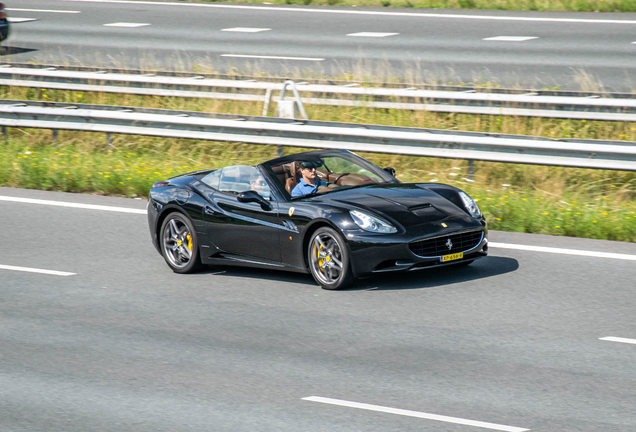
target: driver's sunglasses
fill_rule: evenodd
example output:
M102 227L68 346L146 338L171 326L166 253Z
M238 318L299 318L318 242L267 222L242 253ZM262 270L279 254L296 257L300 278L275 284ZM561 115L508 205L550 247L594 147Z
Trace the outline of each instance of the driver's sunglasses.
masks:
M310 170L316 170L316 168L314 167L303 167L303 169Z

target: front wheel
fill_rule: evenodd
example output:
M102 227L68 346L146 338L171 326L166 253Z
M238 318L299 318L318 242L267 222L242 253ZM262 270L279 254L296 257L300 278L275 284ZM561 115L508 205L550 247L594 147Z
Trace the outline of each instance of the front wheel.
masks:
M313 277L324 289L332 290L344 288L350 285L354 279L345 242L343 238L333 229L328 227L321 227L311 237L308 247L309 267Z
M169 267L176 273L193 273L201 267L201 262L198 250L198 244L196 234L193 226L189 219L180 213L170 213L163 222L160 234L160 242L162 254Z

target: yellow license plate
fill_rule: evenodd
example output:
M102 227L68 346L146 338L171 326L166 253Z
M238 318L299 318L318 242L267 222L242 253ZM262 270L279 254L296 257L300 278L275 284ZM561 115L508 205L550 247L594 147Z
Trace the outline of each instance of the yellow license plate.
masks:
M446 262L461 259L463 258L463 253L457 253L453 254L447 255L441 257L441 262Z

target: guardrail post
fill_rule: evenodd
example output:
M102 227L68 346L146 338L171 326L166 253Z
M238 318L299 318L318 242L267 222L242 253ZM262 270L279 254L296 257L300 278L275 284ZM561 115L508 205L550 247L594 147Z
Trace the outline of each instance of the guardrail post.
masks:
M474 180L474 160L470 159L468 161L468 177L470 180Z
M4 136L5 144L6 145L8 145L8 131L6 126L2 126L2 135Z
M107 150L110 151L112 151L112 138L111 133L106 133Z
M304 119L308 119L307 115L298 91L293 81L289 80L285 81L282 89L280 95L276 110L279 117L286 118L298 118L297 107ZM287 86L290 85L296 99L292 101L284 101ZM269 101L271 98L271 90L268 89L266 95L266 104L264 107L263 115L266 116L269 105ZM284 154L282 146L277 146L277 153L278 157L282 157Z
M277 116L284 118L297 118L296 107L299 110L303 118L307 120L308 118L301 99L298 91L293 81L288 80L285 81L282 89L280 95L277 108ZM293 92L295 97L295 101L284 101L287 86L291 86Z
M266 91L264 104L263 109L262 116L268 116L269 106L271 102L272 96L272 89L267 89Z
M57 145L58 141L59 130L55 129L52 130L52 136L53 140Z

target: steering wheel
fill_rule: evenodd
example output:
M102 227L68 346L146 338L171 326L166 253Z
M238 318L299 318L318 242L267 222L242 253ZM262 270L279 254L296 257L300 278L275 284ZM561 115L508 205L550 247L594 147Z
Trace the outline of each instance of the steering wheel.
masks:
M351 173L345 173L343 174L342 174L337 177L336 178L333 182L334 184L338 184L338 182L341 178L350 174Z

